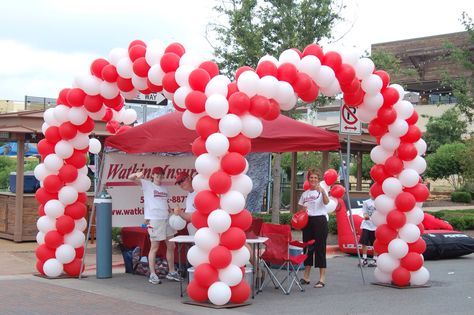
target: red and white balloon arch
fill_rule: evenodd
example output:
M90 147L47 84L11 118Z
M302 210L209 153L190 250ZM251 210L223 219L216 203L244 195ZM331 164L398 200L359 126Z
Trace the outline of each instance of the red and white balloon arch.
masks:
M137 119L134 110L123 108L124 98L132 98L138 93L162 92L182 114L185 128L196 130L198 136L192 145L192 151L197 157L195 166L198 173L193 180L193 187L198 192L195 199L196 211L191 219L197 229L194 246L188 252L189 262L196 267L194 280L188 286L188 296L197 301L210 300L212 304L241 303L249 297L250 287L243 278L242 268L251 256L246 248L244 231L251 223L251 215L245 208L245 198L252 188L252 181L246 174L247 162L244 156L251 151L251 140L262 133L262 120L275 120L282 110L292 110L298 98L305 102L313 102L319 95L334 96L342 92L345 104L358 107L358 116L361 121L369 123L369 131L378 141L370 154L376 164L370 172L375 184L370 188L377 208L374 220L377 225L377 250L380 254L375 274L378 281L404 286L425 284L429 279L429 273L423 266L423 241L420 237L423 217L421 203L427 199L429 192L418 176L427 168L423 156L426 145L416 124L418 116L411 103L403 99L404 89L397 84L390 85L390 77L384 70L376 70L373 62L354 53L324 52L317 44L310 44L301 52L295 48L284 51L278 58L267 56L261 58L255 70L247 66L237 69L234 82L219 73L218 65L186 50L180 43L173 43L167 46L158 41L145 42L136 39L125 49L112 49L108 59L98 59L92 62L89 75L76 76L72 88L63 89L59 95L56 107L45 111L43 130L45 137L37 146L43 162L35 168L35 175L42 184L36 195L39 204L37 270L51 278L64 273L75 277L79 274L81 259L84 254L86 202L86 192L92 184L87 176L86 152L100 152L100 143L95 139L88 139L96 120L106 121L108 130L113 133L123 132Z

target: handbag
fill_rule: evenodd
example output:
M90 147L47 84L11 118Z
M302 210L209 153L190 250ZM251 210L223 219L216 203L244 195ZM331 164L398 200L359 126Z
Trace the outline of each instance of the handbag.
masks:
M294 214L291 220L291 224L293 228L299 230L303 229L307 225L308 221L308 214L306 210L300 210Z

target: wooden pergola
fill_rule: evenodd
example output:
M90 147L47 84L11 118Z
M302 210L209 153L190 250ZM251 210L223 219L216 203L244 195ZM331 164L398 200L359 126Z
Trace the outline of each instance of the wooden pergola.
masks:
M17 141L17 147L16 186L16 193L6 192L0 192L0 238L5 238L18 242L35 240L37 232L36 225L38 205L34 194L24 194L24 173L25 143L30 142L36 143L44 138L41 128L44 122L43 115L44 110L34 110L32 111L25 111L2 114L0 114L0 141ZM111 134L106 130L104 122L95 122L96 125L91 135L99 139L103 142L103 139Z

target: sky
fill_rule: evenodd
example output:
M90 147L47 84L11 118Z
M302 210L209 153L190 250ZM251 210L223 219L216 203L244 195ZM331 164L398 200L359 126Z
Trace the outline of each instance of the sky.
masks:
M22 101L26 95L55 98L62 88L70 87L75 76L89 71L90 64L95 58L106 57L114 47L127 47L132 40L139 39L146 41L159 39L166 43L179 42L189 49L212 59L212 48L205 38L206 26L217 19L219 15L211 8L216 4L216 0L174 0L170 1L150 0L1 0L2 24L0 28L0 100ZM354 48L361 53L370 51L370 44L427 36L463 31L463 27L459 20L463 11L474 17L474 0L435 1L425 0L399 0L395 1L375 0L337 0L347 7L340 12L346 22L337 23L333 30L334 41L321 42L324 50Z

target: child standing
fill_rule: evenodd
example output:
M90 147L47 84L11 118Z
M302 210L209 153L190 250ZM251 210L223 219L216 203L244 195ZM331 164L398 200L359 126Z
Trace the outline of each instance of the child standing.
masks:
M373 246L375 239L375 233L376 227L371 218L373 214L376 210L373 198L369 198L363 202L363 213L364 219L361 224L361 236L359 241L362 245L362 261L359 263L363 266L376 267L377 254L374 249L373 255L373 259L369 261L367 257L367 246Z

